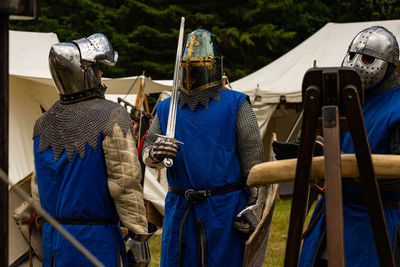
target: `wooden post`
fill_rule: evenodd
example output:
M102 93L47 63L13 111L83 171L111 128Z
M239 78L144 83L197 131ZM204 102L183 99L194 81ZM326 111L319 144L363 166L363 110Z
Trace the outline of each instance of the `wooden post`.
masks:
M143 97L145 112L149 114L150 112L149 106L148 102L147 95L144 91L143 93ZM150 80L151 82L152 79L149 75L148 80Z
M138 90L136 95L135 104L136 110L134 111L134 115L137 116L138 116L140 110L142 106L142 100L143 82L144 82L143 79L145 79L145 75L144 77L145 72L143 71L142 75L139 78L139 85Z
M323 121L323 132L325 140L324 152L325 162L326 207L326 219L329 223L326 224L327 230L328 267L334 267L345 266L344 232L343 219L342 186L341 170L340 145L339 112L338 107L339 106L333 105L322 107Z
M9 79L8 75L9 65L9 24L10 14L12 19L33 19L35 16L35 0L0 0L0 168L8 175L8 157L9 111ZM8 259L8 185L1 181L0 182L0 267L4 267L9 266Z
M0 57L1 61L0 68L0 168L4 170L5 173L8 173L8 131L9 109L9 82L8 78L9 56L9 33L8 29L9 21L9 15L0 13ZM0 266L8 266L8 185L1 181L0 182Z

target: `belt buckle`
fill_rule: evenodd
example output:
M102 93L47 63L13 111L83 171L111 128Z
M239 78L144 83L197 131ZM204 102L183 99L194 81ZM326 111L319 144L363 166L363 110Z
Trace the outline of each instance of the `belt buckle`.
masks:
M200 194L201 193L203 197L210 197L211 195L211 190L207 189L209 190L199 190Z
M189 195L193 192L195 191L192 189L188 189L184 192L184 196L186 200L189 200Z

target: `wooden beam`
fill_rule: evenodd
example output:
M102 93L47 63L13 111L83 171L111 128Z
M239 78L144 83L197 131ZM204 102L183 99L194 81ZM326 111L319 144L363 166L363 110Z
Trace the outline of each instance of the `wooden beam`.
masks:
M249 185L264 185L284 182L293 181L295 176L297 159L288 159L286 160L282 160L270 162L265 162L254 166L250 172L247 183ZM386 178L390 179L395 178L400 178L400 155L381 155L373 154L372 156L376 177L381 178ZM360 177L356 158L354 154L341 154L341 171L342 177L356 178ZM324 159L323 155L318 157L314 157L312 163L310 176L310 180L315 180L325 178L324 163Z
M8 30L9 22L9 15L0 13L0 68L0 168L6 173L8 173L8 137L9 105L9 81L8 77L9 57L9 28ZM0 266L8 266L8 185L1 181L0 182Z

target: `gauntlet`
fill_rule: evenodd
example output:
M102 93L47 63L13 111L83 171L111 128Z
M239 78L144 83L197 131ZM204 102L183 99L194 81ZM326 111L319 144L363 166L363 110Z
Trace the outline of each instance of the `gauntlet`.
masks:
M150 158L157 162L161 162L166 158L174 158L178 152L179 152L180 148L178 141L173 138L163 137L165 136L159 136L155 142L154 143L151 149L149 154Z
M263 211L264 211L265 203L267 195L267 187L263 186L257 188L253 188L251 196L249 196L248 201L246 206L236 217L233 224L235 228L242 232L247 234L251 234L256 228L262 217Z

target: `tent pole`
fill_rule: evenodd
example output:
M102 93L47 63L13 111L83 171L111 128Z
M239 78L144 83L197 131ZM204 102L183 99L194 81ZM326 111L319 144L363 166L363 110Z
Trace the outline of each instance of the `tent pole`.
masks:
M0 13L0 91L0 168L6 173L8 173L8 131L9 109L9 82L8 78L9 56L9 33L8 29L9 23L9 15ZM0 182L0 266L8 266L8 185L1 181Z
M144 79L146 79L144 75L145 74L144 70L142 74L139 78L139 85L137 93L135 103L135 107L138 109L136 110L135 110L134 114L136 117L139 113L139 109L140 111L142 107L142 103L143 85Z

